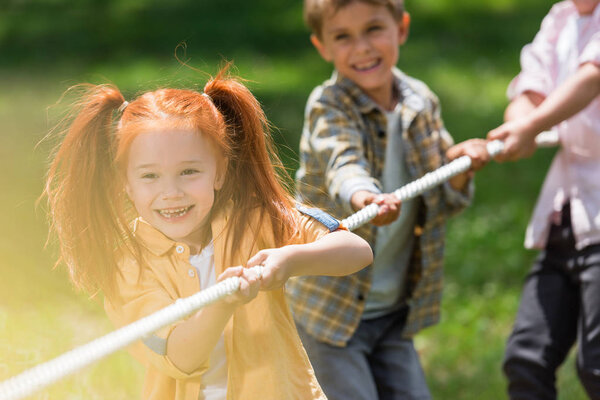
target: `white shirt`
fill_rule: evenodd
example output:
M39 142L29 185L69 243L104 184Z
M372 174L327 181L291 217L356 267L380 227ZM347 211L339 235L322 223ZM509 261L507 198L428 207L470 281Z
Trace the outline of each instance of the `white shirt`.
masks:
M227 392L227 361L223 335L222 334L210 356L210 365L208 369L202 376L202 381L203 385L201 389L199 399L202 400L225 400ZM200 254L190 256L190 264L197 269L200 282L200 288L203 290L216 283L216 278L214 264L214 247L212 242L202 250Z
M417 199L403 201L399 217L392 223L378 228L375 242L372 283L366 300L363 318L375 318L395 311L401 304L406 282L406 272L409 264L414 242L414 227L417 215ZM399 104L395 111L386 113L388 119L386 152L384 166L381 179L381 183L384 193L391 193L409 182L410 178L404 155L402 135L402 124Z

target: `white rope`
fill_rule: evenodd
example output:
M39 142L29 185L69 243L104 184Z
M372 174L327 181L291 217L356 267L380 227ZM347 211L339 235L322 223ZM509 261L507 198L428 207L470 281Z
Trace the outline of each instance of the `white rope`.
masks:
M239 290L240 281L238 277L231 277L187 298L178 299L175 303L141 319L44 363L38 365L0 383L0 400L15 400L23 398L96 361L149 335L165 326L177 321L194 312ZM471 159L467 156L463 156L440 168L398 189L393 193L402 201L413 198L458 174L468 170L471 165ZM351 231L373 219L377 215L379 206L372 204L343 220L342 224ZM500 140L487 143L487 150L492 158L501 152L505 146ZM536 143L542 147L548 147L549 143L557 144L557 140L544 132L536 137ZM262 266L256 266L255 271L262 277Z
M237 291L240 285L240 279L236 277L231 277L193 295L186 298L178 299L175 303L132 323L66 353L47 362L38 365L20 374L0 383L0 400L14 400L23 398L96 361L132 343L149 335L163 327L179 320L199 309L217 301ZM252 268L261 276L262 274L262 266Z
M399 200L404 201L414 198L456 175L466 171L471 167L471 158L468 156L462 156L445 165L402 187L392 192ZM365 224L377 216L379 209L378 204L372 203L354 214L341 221L341 224L351 231ZM487 143L487 150L490 157L494 157L502 151L504 147L503 142L495 140Z
M471 166L471 159L467 156L462 156L445 165L402 187L392 192L399 200L404 201L412 199L446 181L452 177L468 170ZM372 203L352 215L341 221L341 224L351 231L365 224L373 219L377 216L380 207L376 204ZM551 147L559 145L558 135L553 131L546 131L537 135L535 140L537 147ZM486 146L488 153L492 158L501 153L504 148L504 142L497 140L487 142Z

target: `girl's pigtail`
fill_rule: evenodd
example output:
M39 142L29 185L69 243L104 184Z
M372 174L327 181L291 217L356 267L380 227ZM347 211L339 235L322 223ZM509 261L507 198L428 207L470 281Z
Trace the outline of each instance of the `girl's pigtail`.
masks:
M265 115L258 101L242 83L226 75L227 67L205 85L204 90L223 117L227 126L228 143L230 151L224 185L218 194L217 201L233 200L235 206L233 226L242 226L248 209L258 207L269 215L275 237L283 243L289 237L294 225L294 220L290 211L293 206L293 200L281 183L284 178L289 178L282 163L276 154L274 145L269 134L269 126ZM236 232L233 238L235 244L239 236Z
M124 235L124 228L117 210L120 205L122 183L114 165L115 139L114 113L125 102L122 94L114 86L103 86L81 85L85 92L81 102L75 106L70 125L64 134L62 141L57 147L47 177L45 191L49 202L51 231L56 233L59 240L61 259L67 266L72 280L76 286L95 294L98 290L111 291L114 286L116 249Z

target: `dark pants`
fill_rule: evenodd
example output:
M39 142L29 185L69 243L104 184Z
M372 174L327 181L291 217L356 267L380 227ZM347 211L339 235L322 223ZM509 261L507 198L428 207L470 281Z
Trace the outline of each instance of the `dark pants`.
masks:
M419 359L412 340L403 339L401 335L406 319L406 310L404 310L378 318L362 320L346 347L337 347L318 341L312 337L298 324L298 330L304 346L308 354L318 380L328 400L427 400L431 398Z
M508 391L511 399L556 399L556 370L562 364L576 340L579 346L577 356L577 369L580 380L591 399L600 399L600 245L589 246L581 250L576 250L570 219L570 210L568 204L563 209L560 225L552 225L546 248L538 257L524 285L521 302L512 333L507 342L504 364L504 371L509 381Z

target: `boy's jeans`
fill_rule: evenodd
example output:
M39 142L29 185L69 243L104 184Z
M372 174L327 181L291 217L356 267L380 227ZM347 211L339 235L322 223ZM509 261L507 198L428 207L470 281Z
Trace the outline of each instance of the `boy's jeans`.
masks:
M427 400L431 398L419 360L418 355L411 340L402 339L401 334L406 318L407 310L403 309L397 312L377 318L361 321L358 328L346 347L333 346L316 340L309 335L298 325L298 330L320 384L329 400L397 400L402 399Z
M537 400L556 399L557 393L555 385L557 368L562 364L576 340L579 345L577 357L577 370L581 381L591 399L600 399L600 245L593 245L577 251L571 226L569 204L563 208L560 225L552 225L546 248L539 256L526 280L516 320L505 353L504 370L509 382L509 395L512 400L533 399Z

